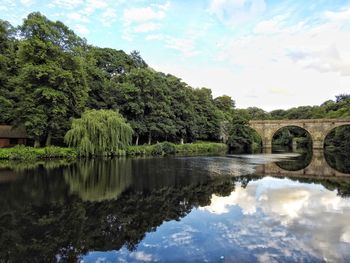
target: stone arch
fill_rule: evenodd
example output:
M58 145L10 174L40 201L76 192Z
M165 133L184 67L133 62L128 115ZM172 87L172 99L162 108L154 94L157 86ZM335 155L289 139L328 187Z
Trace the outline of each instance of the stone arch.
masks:
M260 135L263 140L263 147L271 149L272 145L272 137L275 132L279 129L286 126L294 126L302 128L306 130L311 136L314 149L323 149L325 139L329 132L336 127L350 124L350 119L299 119L297 120L253 120L249 122L249 126L255 130Z
M266 135L266 131L264 127L254 126L255 125L250 125L250 128L256 132L260 137L262 141L262 146L263 150L265 148L269 148L266 146L268 143L269 137L270 136Z
M324 141L326 138L334 129L345 126L350 126L350 122L348 123L335 123L331 126L327 128L324 132Z
M287 128L292 127L298 128L305 131L310 139L311 141L312 146L314 142L313 133L313 132L307 129L308 128L304 126L306 125L294 124L291 123L291 124L281 126L274 130L274 131L271 138L271 146L272 148L272 143L274 138L277 133L283 129Z

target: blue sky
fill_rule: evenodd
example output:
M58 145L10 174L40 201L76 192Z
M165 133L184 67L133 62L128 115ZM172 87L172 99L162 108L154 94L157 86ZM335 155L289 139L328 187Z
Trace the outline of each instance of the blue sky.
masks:
M330 0L309 1L245 0L164 0L152 1L136 0L132 1L120 0L57 0L48 1L38 0L0 0L0 18L9 21L14 25L20 24L23 18L30 12L39 11L52 20L60 20L69 26L79 35L86 38L89 43L102 47L110 47L127 51L138 50L149 65L157 70L176 75L194 87L207 87L212 89L214 96L228 94L236 101L238 107L256 106L268 110L303 105L316 105L341 93L350 93L350 1Z

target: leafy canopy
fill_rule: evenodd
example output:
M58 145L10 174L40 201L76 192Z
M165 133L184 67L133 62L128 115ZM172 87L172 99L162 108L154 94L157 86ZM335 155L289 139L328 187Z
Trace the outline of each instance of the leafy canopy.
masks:
M119 113L112 110L88 110L83 113L81 118L73 120L72 127L65 136L65 141L71 146L77 147L79 154L84 156L95 155L110 155L120 150L124 150L131 143L133 131L129 124L125 122L124 118Z

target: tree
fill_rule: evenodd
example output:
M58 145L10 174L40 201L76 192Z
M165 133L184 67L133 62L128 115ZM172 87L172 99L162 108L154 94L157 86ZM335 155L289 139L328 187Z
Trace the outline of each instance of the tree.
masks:
M342 101L350 99L350 94L340 94L336 96L336 103L338 103Z
M194 104L195 111L196 113L195 124L197 127L197 131L196 138L201 139L218 140L220 136L220 124L222 120L222 115L221 117L220 112L214 104L211 90L206 88L197 89L193 90L193 99L192 103Z
M130 57L133 62L133 65L137 68L146 68L148 67L147 63L143 60L139 52L135 50L130 53Z
M89 98L87 104L89 108L99 109L114 108L116 103L114 93L116 86L120 81L120 77L129 72L136 67L132 58L123 51L107 48L89 47L85 55L87 61L86 65L87 75L87 80L90 91L89 92Z
M69 125L69 117L79 116L84 109L88 94L88 88L85 77L84 62L81 55L85 42L60 22L54 22L49 20L44 16L39 13L32 13L25 19L23 24L20 28L20 32L23 39L19 42L18 61L20 68L14 82L16 85L16 95L19 100L16 109L16 122L25 125L30 136L35 139L35 146L39 146L41 141L46 138L46 145L50 145L52 136L62 137Z
M224 95L222 96L217 97L214 99L214 103L217 108L224 112L229 112L235 108L235 102L230 96Z
M16 30L6 21L0 20L0 90L1 88L0 97L0 123L10 123L13 118L13 108L15 104L12 92L13 87L10 82L11 82L11 78L15 75L16 68L15 57L15 51L17 42L14 37Z
M134 129L137 143L140 136L147 136L148 142L150 144L153 138L162 139L172 135L176 133L175 127L173 121L173 112L170 107L170 97L169 90L166 84L166 80L165 76L150 69L138 68L132 70L123 78L122 83L117 85L114 93L117 99L116 105L121 112L128 120Z
M65 136L66 143L77 148L79 154L84 156L95 155L110 155L116 153L120 150L124 150L131 142L133 131L130 126L119 113L111 110L88 110L82 114L81 118L73 120L71 129L67 133Z

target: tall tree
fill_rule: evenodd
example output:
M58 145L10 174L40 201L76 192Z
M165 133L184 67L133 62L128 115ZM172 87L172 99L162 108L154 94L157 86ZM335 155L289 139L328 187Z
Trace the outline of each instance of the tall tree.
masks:
M52 136L57 136L62 137L69 124L68 118L80 115L84 108L88 93L88 87L86 83L85 74L81 53L85 45L85 41L77 36L62 23L50 21L44 16L39 13L32 13L25 19L23 24L20 28L20 32L23 39L19 44L18 57L18 62L20 65L18 75L15 80L17 86L16 93L19 99L18 106L16 109L17 122L24 123L30 136L35 139L35 146L39 146L40 142L46 138L46 145L50 145Z
M214 104L212 94L210 89L204 88L200 89L196 89L192 92L194 92L194 99L193 101L196 113L196 119L195 121L198 128L196 138L201 139L208 140L218 140L220 136L220 125L222 118L218 109Z
M13 109L15 102L12 93L13 86L11 84L11 79L15 74L16 68L15 51L17 42L14 36L16 31L7 21L0 20L0 92L0 123L10 123L13 118Z

